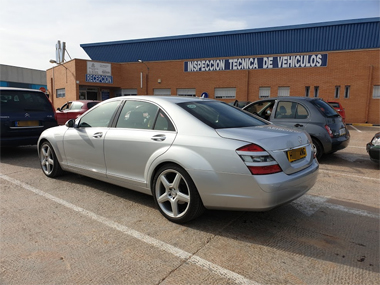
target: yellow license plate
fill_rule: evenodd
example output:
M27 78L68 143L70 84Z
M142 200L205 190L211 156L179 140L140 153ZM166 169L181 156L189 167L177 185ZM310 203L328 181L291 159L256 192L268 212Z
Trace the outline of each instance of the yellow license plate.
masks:
M293 149L287 152L287 154L289 162L292 162L303 158L306 157L307 154L306 149L305 147L301 147L303 148Z
M16 127L24 127L39 126L39 121L17 121L16 123Z

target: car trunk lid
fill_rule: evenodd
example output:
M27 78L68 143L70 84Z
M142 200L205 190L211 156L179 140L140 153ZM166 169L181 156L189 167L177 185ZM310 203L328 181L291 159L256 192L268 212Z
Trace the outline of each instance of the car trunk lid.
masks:
M222 137L228 139L232 139L244 141L258 145L266 151L279 165L286 174L291 174L302 170L311 165L314 158L314 154L310 144L310 137L305 132L273 125L265 125L263 126L242 128L218 129L215 131Z

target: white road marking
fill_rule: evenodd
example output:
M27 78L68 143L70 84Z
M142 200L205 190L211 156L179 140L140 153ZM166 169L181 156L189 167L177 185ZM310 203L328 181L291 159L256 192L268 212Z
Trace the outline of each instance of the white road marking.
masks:
M351 127L357 131L359 132L363 132L361 131L352 125L349 126Z
M347 148L355 148L366 149L365 145L364 147L362 146L349 146L351 145L347 146Z
M341 211L349 213L366 217L374 218L378 219L380 218L380 214L372 213L368 211L347 207L340 205L329 203L326 201L330 198L309 195L305 195L292 202L292 205L301 212L307 216L311 216L321 208L327 208Z
M320 172L331 173L335 174L333 175L338 175L351 177L361 179L373 180L378 181L380 182L380 178L375 178L363 176L354 175L350 174L346 174L334 171L329 170L319 169Z
M115 222L107 218L98 215L90 211L88 211L64 200L42 191L34 187L0 173L0 177L5 180L41 196L57 203L79 213L118 231L133 237L160 250L163 250L188 262L196 265L206 270L225 278L233 281L238 284L254 284L259 285L259 283L246 278L243 276L208 261L171 245L151 237L147 235Z

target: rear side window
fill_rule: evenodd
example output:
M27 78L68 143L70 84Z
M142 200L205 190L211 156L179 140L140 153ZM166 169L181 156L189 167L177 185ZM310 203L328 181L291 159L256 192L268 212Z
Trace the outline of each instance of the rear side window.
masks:
M229 105L223 102L215 101L202 101L198 102L193 102L179 103L178 105L198 119L209 126L215 129L228 128L248 127L265 125L269 124L255 117L249 113L242 110Z
M49 100L44 93L40 92L27 91L11 90L2 90L0 95L1 101L1 111L4 112L54 112L53 108Z
M336 116L340 116L339 115L333 107L324 101L322 100L312 100L311 103L316 106L319 111L323 114L328 117Z
M298 103L294 102L284 101L282 101L278 103L277 109L275 114L275 118L280 119L285 119L283 118L290 119L306 119L309 115L309 114L306 108L302 105Z

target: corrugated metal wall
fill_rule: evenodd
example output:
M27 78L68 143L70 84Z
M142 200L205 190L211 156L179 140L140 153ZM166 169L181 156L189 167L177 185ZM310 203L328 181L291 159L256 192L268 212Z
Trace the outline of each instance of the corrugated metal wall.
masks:
M147 61L182 60L189 59L246 56L252 56L274 54L285 54L309 52L318 52L361 49L380 48L380 18L351 20L284 27L271 28L215 33L147 39L103 43L83 44L81 46L92 60L111 62L135 62L140 59Z

